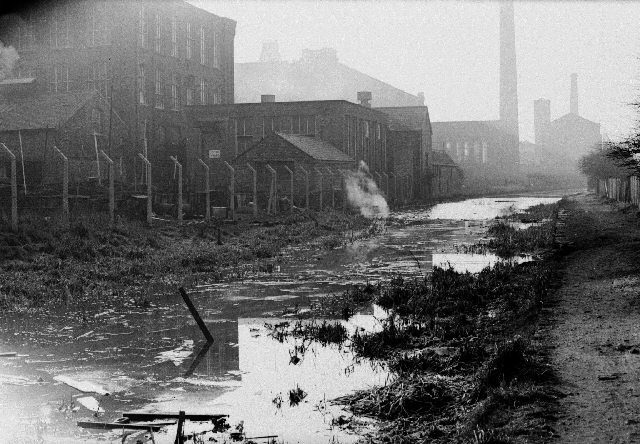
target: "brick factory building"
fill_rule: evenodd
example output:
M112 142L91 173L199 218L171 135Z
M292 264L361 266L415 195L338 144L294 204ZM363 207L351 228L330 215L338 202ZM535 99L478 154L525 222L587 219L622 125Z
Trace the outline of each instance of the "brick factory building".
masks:
M185 165L186 171L193 167L193 160L186 153L186 120L183 111L185 105L234 103L234 51L235 21L214 15L180 0L127 2L121 1L83 1L44 3L0 18L0 38L6 46L12 46L18 51L19 58L9 77L34 79L33 93L61 94L82 91L95 91L103 98L113 98L113 108L127 125L126 137L129 148L123 155L124 176L141 178L142 165L136 154L146 152L154 165L156 184L170 186L172 165L168 155L176 155ZM103 131L98 140L98 148L108 150L108 131ZM69 148L62 143L60 149L64 152Z

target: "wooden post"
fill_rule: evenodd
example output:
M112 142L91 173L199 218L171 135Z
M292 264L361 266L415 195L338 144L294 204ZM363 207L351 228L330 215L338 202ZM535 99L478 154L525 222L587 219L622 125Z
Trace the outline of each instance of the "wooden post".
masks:
M377 184L379 189L381 190L382 188L382 179L380 173L376 171L376 172L372 173L377 177L377 181L376 184Z
M182 165L175 156L169 156L174 163L178 170L178 202L177 217L180 223L183 219L183 213L182 209L183 205L182 186Z
M302 170L305 175L305 207L308 211L309 207L309 173L306 169L301 166L298 167Z
M229 169L230 173L230 183L229 187L230 195L230 206L231 216L232 220L235 220L235 171L234 167L229 164L228 162L224 161L225 166Z
M389 178L387 173L385 172L382 173L385 179L385 195L387 199L390 199L389 188Z
M138 152L138 156L142 159L146 166L147 188L147 222L150 227L152 224L152 189L151 168L151 164L147 158L142 154Z
M179 411L179 416L177 424L176 438L175 439L174 444L183 444L184 442L183 431L185 419L185 411Z
M113 160L101 149L100 153L105 159L109 165L109 207L110 223L112 227L115 225L115 192L114 179L115 175L114 168L115 168Z
M327 167L326 169L329 175L330 179L331 192L332 204L332 209L336 210L335 209L335 184L333 171L329 168Z
M290 174L290 184L291 204L291 212L293 215L294 209L294 172L289 168L285 165L284 167Z
M205 213L205 219L208 223L211 218L210 192L210 184L209 171L209 167L202 159L198 158L199 163L202 165L205 170L205 206L206 204Z
M53 150L63 159L63 176L62 203L63 223L66 227L69 223L69 212L68 191L69 171L68 158L54 145Z
M257 217L258 211L257 190L257 173L256 169L252 167L248 162L247 166L252 173L253 179L253 213L254 217Z
M23 145L22 141L21 132L19 129L18 134L19 138L19 142L21 157L22 168L23 180L23 188L25 197L27 193L26 178L25 170L24 159Z
M97 135L94 131L93 135L94 139L94 143L96 158L97 168L98 184L100 185L102 184L101 179L101 174L99 157L99 153L97 139Z
M323 211L323 177L322 173L318 168L314 168L320 178L320 184L319 203L319 211Z
M11 160L11 223L11 227L12 231L17 232L18 228L17 198L17 185L16 162L16 157L8 148L4 143L0 143Z
M277 214L277 174L276 170L272 168L269 164L266 164L266 168L271 172L272 176L269 201L268 206L268 210L273 207L273 214Z
M394 184L394 199L397 203L398 199L399 201L398 196L397 179L397 175L394 173L390 173L393 174Z
M179 291L192 316L201 330L208 342L213 342L214 338L206 326L206 325L200 316L197 310L190 299L184 288L180 286Z

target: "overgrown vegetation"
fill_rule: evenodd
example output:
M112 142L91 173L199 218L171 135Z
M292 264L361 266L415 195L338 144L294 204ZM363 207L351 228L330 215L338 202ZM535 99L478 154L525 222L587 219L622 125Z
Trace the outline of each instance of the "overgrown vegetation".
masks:
M143 297L150 285L185 284L184 278L213 281L273 270L273 263L283 259L278 255L285 246L313 242L319 248L333 248L355 239L373 235L385 227L379 223L373 224L360 216L337 213L297 213L255 223L241 222L236 224L202 223L189 223L179 226L158 221L155 227L149 228L141 222L118 219L114 228L109 228L108 216L103 213L91 213L75 215L69 227L64 227L59 218L22 213L18 233L12 233L7 225L0 227L0 309L39 309L60 303L115 302L124 298Z
M541 410L552 411L555 396L550 384L553 376L547 367L543 350L532 338L533 327L554 275L552 259L523 264L499 263L476 274L457 272L451 268L434 268L430 275L417 279L397 278L386 284L352 289L341 300L370 299L389 311L389 315L379 332L365 334L357 332L351 337L351 346L359 355L386 361L395 375L389 384L341 398L337 401L348 405L354 413L379 418L383 425L374 442L543 442L551 436ZM554 204L536 207L514 218L540 224L522 231L521 237L501 226L494 233L494 249L501 246L516 254L551 245L554 215L558 207Z

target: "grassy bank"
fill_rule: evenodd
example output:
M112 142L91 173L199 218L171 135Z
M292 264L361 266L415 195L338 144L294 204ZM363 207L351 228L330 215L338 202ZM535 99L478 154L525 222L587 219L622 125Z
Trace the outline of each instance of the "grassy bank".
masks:
M241 277L251 273L272 271L282 249L288 246L312 243L315 248L330 249L355 239L372 235L384 227L358 216L339 213L301 213L251 222L240 222L236 224L196 223L175 224L159 222L151 229L141 222L120 220L110 229L106 214L88 214L76 217L68 228L63 227L58 219L24 214L19 233L13 233L5 226L0 228L0 310L42 309L54 305L98 302L104 304L134 298L136 303L147 304L150 291L159 291L171 284L188 284L197 281L217 281L232 277Z
M355 287L337 299L336 310L347 317L354 306L369 301L388 309L389 315L380 332L367 334L357 333L350 339L351 347L361 356L384 361L395 375L389 384L343 397L336 401L348 406L354 414L369 416L381 420L381 430L370 442L418 443L423 442L545 442L552 436L548 423L557 395L553 389L553 374L548 367L546 353L535 334L537 318L556 275L553 258L548 254L544 260L522 264L500 263L477 274L461 273L451 269L434 268L432 273L420 279L409 280L397 278L386 284ZM536 207L516 217L538 224L522 230L518 235L502 227L494 232L494 239L485 248L497 251L502 248L517 255L549 247L553 239L555 205Z

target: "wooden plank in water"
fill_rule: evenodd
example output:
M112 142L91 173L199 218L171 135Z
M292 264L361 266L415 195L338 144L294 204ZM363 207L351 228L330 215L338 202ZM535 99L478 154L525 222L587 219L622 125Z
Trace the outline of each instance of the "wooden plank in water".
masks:
M180 419L180 413L147 413L125 412L122 415L132 421L149 421L159 419ZM184 414L184 419L192 421L210 421L219 419L230 415L225 414Z
M77 421L77 427L96 429L109 430L147 430L158 431L166 426L175 424L175 422L157 423L119 423L115 422L111 423L104 423L85 421Z

